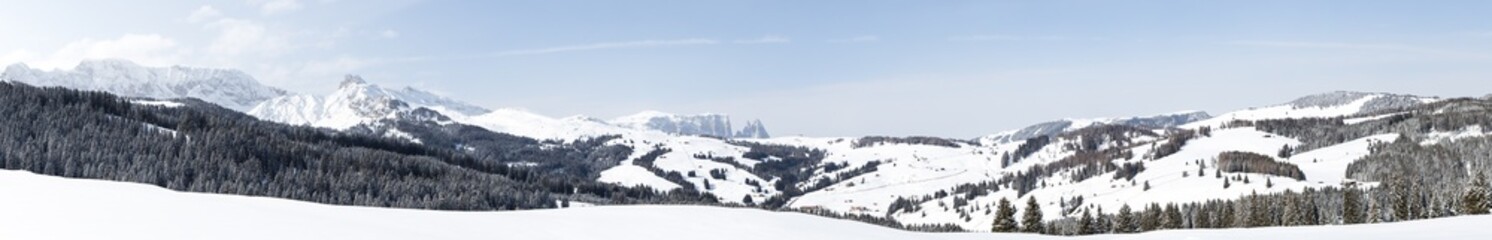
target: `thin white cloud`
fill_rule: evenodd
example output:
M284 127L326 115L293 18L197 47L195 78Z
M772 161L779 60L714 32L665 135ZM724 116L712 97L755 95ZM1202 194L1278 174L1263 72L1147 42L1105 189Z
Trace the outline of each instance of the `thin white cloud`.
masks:
M176 41L158 34L127 34L117 38L101 40L86 39L70 42L52 53L43 55L22 49L0 56L0 60L8 62L23 62L30 66L45 69L59 69L72 67L82 60L91 59L125 59L148 65L169 65L178 64L185 56L189 55L190 50L179 47Z
M379 36L387 39L398 38L400 35L400 33L396 31L391 29L387 29L379 33Z
M732 43L741 44L770 44L787 43L792 42L790 38L780 36L771 35L753 39L748 39L736 40Z
M947 38L949 41L962 42L996 41L1057 41L1066 40L1070 38L1062 36L1049 35L1041 36L1004 35L972 35L970 36L955 36ZM1099 40L1095 38L1094 40Z
M849 38L833 39L826 40L826 42L833 43L847 43L870 42L876 42L881 40L880 36L870 35L863 35Z
M217 36L207 48L208 52L222 56L234 56L248 54L255 54L269 56L277 55L288 51L292 48L290 42L285 35L272 33L263 25L254 21L239 19L222 19L216 22L206 25L208 29L217 31Z
M1352 50L1389 52L1395 52L1456 57L1462 57L1486 59L1492 58L1492 56L1481 54L1424 47L1408 45L1390 44L1369 44L1359 43L1325 42L1285 41L1229 41L1222 44L1244 46L1282 48L1319 49Z
M688 39L662 40L648 40L636 41L599 43L543 48L514 50L499 52L493 55L500 56L533 55L581 51L616 49L639 48L645 48L675 46L700 45L709 45L720 44L718 40L703 38L692 38Z
M188 16L187 20L192 23L197 23L204 22L212 20L217 19L223 16L221 12L215 8L209 5L204 5L195 10Z
M300 9L304 6L297 0L248 0L248 2L251 6L255 6L259 8L262 14L267 15L271 15L295 11Z

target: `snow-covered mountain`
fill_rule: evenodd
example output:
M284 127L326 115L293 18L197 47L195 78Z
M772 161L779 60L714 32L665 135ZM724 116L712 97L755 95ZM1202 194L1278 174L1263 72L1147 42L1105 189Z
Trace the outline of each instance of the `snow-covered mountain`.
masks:
M251 76L241 71L235 70L199 68L179 66L165 67L145 67L126 60L106 59L104 60L84 60L72 70L45 70L32 68L22 63L10 65L0 75L0 80L10 80L37 86L54 86L85 90L105 91L124 96L164 99L175 98L196 98L238 111L247 111L257 104L269 99L285 95L285 91L260 84Z
M979 138L978 141L983 144L1003 144L1022 141L1041 136L1051 136L1074 130L1102 124L1123 125L1145 128L1159 129L1179 126L1189 123L1208 119L1213 117L1204 111L1186 111L1174 113L1157 115L1145 117L1113 118L1083 119L1067 119L1036 124L1024 128L997 133Z
M738 138L770 138L771 136L767 131L763 123L759 119L750 121L738 131L736 132L735 137Z
M760 120L754 120L738 131L733 128L729 116L722 114L699 114L689 115L675 114L656 111L645 111L631 115L616 118L608 122L614 125L630 128L654 130L683 135L698 135L731 138L766 138L771 137Z
M309 95L290 95L273 98L265 101L247 112L264 120L301 125L306 125L339 129L346 129L360 124L393 117L396 113L417 108L427 108L443 114L463 116L484 114L490 111L480 107L464 103L413 88L391 89L368 83L359 76L348 75L335 91L325 96Z

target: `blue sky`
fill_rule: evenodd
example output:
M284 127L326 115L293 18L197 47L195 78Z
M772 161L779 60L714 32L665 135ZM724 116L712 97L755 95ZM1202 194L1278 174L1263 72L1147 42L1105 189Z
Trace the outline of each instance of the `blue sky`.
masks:
M123 58L155 66L184 65L243 69L272 86L308 93L330 92L343 74L359 74L377 84L424 88L491 108L515 107L557 117L581 115L609 118L645 110L730 113L740 122L760 117L776 135L846 136L863 135L928 135L967 138L1053 119L1157 114L1185 110L1225 111L1286 101L1301 95L1338 90L1377 91L1442 96L1478 96L1492 92L1492 1L1438 1L1433 4L1408 1L447 1L229 0L200 2L176 1L20 1L0 9L0 63L22 62L42 68L70 68L84 58Z

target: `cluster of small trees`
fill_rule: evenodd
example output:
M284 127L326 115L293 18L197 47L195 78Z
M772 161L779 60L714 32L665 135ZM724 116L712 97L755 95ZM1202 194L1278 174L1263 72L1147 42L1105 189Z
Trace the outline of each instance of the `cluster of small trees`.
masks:
M965 141L942 138L921 136L903 137L868 136L857 139L853 142L852 147L857 148L861 148L886 144L904 144L921 145L938 146L952 148L960 147L959 143Z
M1090 153L1103 150L1102 146L1128 146L1133 144L1133 140L1141 136L1158 136L1155 133L1147 129L1128 125L1108 124L1104 124L1087 127L1058 135L1060 139L1077 140L1064 144L1065 149L1080 153Z
M744 158L762 161L747 169L753 174L764 179L772 179L774 188L781 193L759 202L759 206L768 209L779 208L785 205L789 199L800 196L806 192L801 183L816 181L812 178L817 169L829 167L820 164L827 154L824 150L794 146L756 143L747 141L729 141L730 144L747 147L748 151L743 154Z
M1276 161L1271 157L1255 153L1234 151L1228 151L1218 154L1216 167L1223 172L1233 172L1256 173L1287 177L1298 180L1305 180L1306 176L1296 165L1289 163Z
M1046 226L1043 220L1043 213L1035 197L1029 197L1021 219L1019 219L1019 225L1015 218L1017 213L1015 207L1011 205L1010 201L1004 198L1000 199L996 208L995 217L992 229L993 232L1015 232L1038 233L1046 233Z
M1164 143L1154 147L1149 156L1149 159L1160 159L1169 156L1178 152L1184 147L1186 143L1197 136L1197 131L1191 130L1176 130L1168 134ZM1210 129L1208 131L1210 134Z
M1017 148L1014 152L1003 154L1002 161L1002 166L1008 166L1008 165L1020 162L1022 159L1027 158L1034 154L1049 144L1053 142L1052 137L1043 135L1028 139L1017 147Z

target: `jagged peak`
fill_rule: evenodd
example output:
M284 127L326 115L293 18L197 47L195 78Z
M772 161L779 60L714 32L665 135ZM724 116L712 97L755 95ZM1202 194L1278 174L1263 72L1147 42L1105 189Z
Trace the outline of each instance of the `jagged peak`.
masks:
M366 85L367 83L363 78L357 75L349 74L344 76L344 80L338 85L342 88L353 86L362 85Z
M34 69L30 67L30 66L23 62L19 62L8 65L4 71L9 72L14 71L29 70Z

